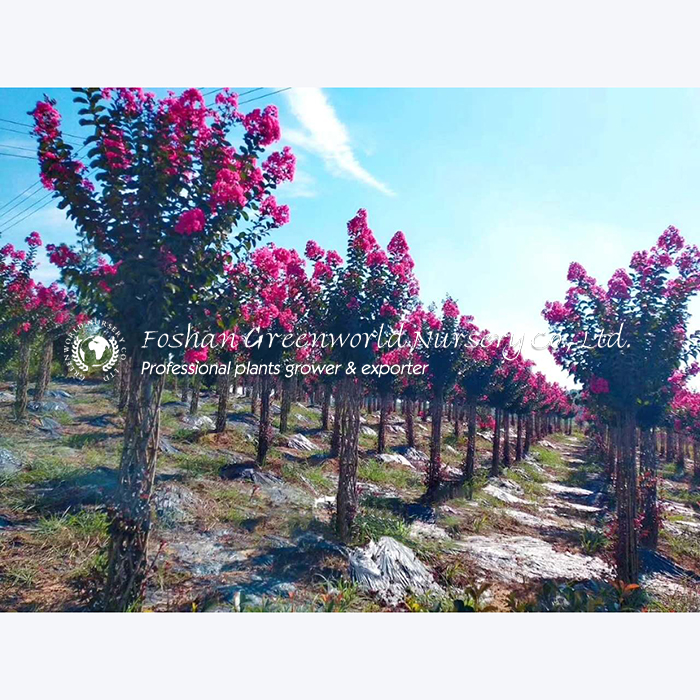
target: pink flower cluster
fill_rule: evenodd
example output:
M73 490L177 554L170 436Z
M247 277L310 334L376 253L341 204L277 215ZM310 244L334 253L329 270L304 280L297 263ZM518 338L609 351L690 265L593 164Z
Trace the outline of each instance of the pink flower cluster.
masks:
M601 377L592 377L589 383L589 389L590 393L595 394L606 394L610 392L609 384L607 380Z
M270 195L262 201L260 210L262 215L270 218L277 227L287 224L290 219L289 207L286 205L277 205L276 198L272 195Z
M240 264L231 267L229 273L235 285L245 300L241 308L241 315L249 326L268 329L276 322L285 332L291 332L298 320L306 312L306 299L309 288L309 281L304 270L304 263L296 251L277 247L272 244L256 249L250 256L250 267Z
M285 181L292 181L295 174L296 158L289 147L285 146L281 152L275 152L271 154L263 164L263 170L270 178L277 185Z
M206 221L204 213L200 208L196 208L184 212L180 215L174 229L175 232L183 235L191 235L200 232L204 229Z
M264 110L256 109L243 117L243 123L249 135L257 139L262 146L266 146L278 140L281 135L277 107L273 105L269 105Z

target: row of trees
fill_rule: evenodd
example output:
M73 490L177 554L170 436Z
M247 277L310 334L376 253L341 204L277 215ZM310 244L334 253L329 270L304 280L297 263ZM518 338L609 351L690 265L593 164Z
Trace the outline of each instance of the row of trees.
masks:
M321 381L323 427L329 429L333 402L332 451L338 458L337 531L342 540L349 540L358 505L357 478L361 405L368 395L377 399L380 415L377 450L385 450L387 415L397 396L405 409L408 446L415 445L413 421L417 405L431 414L430 456L426 473L426 498L434 498L442 482L441 439L445 407L458 432L463 421L468 432L463 475L468 484L474 478L478 408L494 411L492 475L526 453L531 440L575 415L570 397L519 356L510 360L510 337L493 338L448 297L439 309L422 307L406 236L398 231L385 248L376 241L364 209L348 222L345 256L309 241L303 254L272 245L258 247L265 235L290 220L288 208L278 204L272 191L294 176L295 161L290 149L264 153L281 135L275 107L240 113L236 95L224 89L209 107L196 89L159 99L139 89L76 89L88 160L84 164L62 136L61 118L52 99L41 101L33 111L42 181L77 227L78 246L56 245L49 251L65 282L89 314L113 322L123 334L130 363L119 372L120 393L126 414L118 503L111 514L109 563L103 605L108 611L138 607L145 578L151 495L156 465L163 376L141 373L142 362L168 362L171 352L154 344L142 347L146 331L184 333L189 325L218 339L216 352L192 348L184 354L184 362L223 361L244 356L257 363L311 362L342 365L342 372ZM378 342L287 349L278 341L255 348L240 348L240 336L255 328L279 334L313 332L401 340L408 345L380 348ZM564 305L551 305L546 314L567 341L580 336L579 319L597 313L585 294L598 298L596 284L575 270L575 288ZM601 361L558 353L557 357L588 389L591 408L616 410L600 401L602 380L613 383ZM264 375L259 379L260 422L256 460L263 465L270 445L272 380ZM422 373L363 377L344 371L368 364L387 366L412 363ZM225 430L230 377L220 377L217 431ZM625 317L622 308L609 317L609 301L596 322L580 321L586 331ZM292 380L279 380L284 428L292 394ZM460 333L473 342L410 343L439 334L445 339ZM657 397L648 381L634 395ZM192 380L194 411L200 381ZM638 335L658 332L654 324ZM621 276L612 286L619 293Z
M687 334L689 300L700 287L700 253L695 245L687 245L676 228L668 227L650 250L634 252L628 269L617 269L605 287L600 286L578 263L571 263L567 277L571 284L564 302L547 303L543 314L562 341L553 356L584 388L582 400L586 408L585 418L591 422L608 457L615 483L617 510L615 539L618 578L628 583L636 583L639 575L638 545L641 533L642 544L655 547L658 538L659 516L657 493L658 454L656 433L663 428L669 432L664 448L667 459L677 450L684 455L683 436L694 431L697 399L686 387L687 378L698 371L693 361L698 351L698 334ZM681 437L679 448L674 447L673 435L676 430Z
M77 325L87 320L86 316L78 312L75 295L61 288L55 283L48 286L36 282L33 277L38 266L36 259L37 253L43 244L39 233L33 232L26 238L27 250L17 249L9 243L0 248L0 358L0 367L13 357L17 357L17 373L15 408L16 419L21 420L27 416L29 375L32 349L38 349L40 354L39 366L34 393L34 401L41 401L49 384L54 342Z

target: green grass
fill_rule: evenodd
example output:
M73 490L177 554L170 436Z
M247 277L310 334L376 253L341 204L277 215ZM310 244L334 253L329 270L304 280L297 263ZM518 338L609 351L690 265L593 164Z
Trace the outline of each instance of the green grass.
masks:
M554 468L559 468L565 466L564 461L558 451L539 445L534 445L531 450L534 456L542 465Z
M282 475L285 480L304 485L308 482L316 490L320 492L330 492L335 486L329 477L325 474L321 466L310 467L284 462L281 468Z
M173 465L177 468L190 473L196 476L216 475L223 466L227 463L227 459L223 457L216 457L201 454L197 455L178 454L176 455L170 455Z
M364 509L357 517L355 522L356 534L356 540L358 544L365 544L371 540L377 540L385 535L407 544L411 543L410 533L410 529L408 525L402 518L388 513L373 509Z
M672 535L666 531L662 530L661 537L666 540L674 557L687 557L693 560L696 564L700 565L700 541L696 535Z
M386 486L392 486L402 489L417 488L421 486L422 482L420 476L416 474L407 468L391 466L388 464L380 463L375 460L362 461L358 468L358 478L359 480Z
M37 525L37 532L40 536L51 538L52 543L57 543L63 540L77 538L84 539L106 537L108 524L106 514L102 512L90 511L81 511L74 514L65 514L58 516L45 517L40 519Z
M56 456L46 456L32 460L27 468L9 476L4 483L13 486L29 486L52 480L64 479L77 476L85 472L85 469Z
M580 538L582 551L588 555L593 555L601 551L608 545L608 541L604 534L598 531L592 530L585 528L581 534Z
M700 492L696 489L690 489L670 488L662 486L660 490L663 498L670 500L692 505L696 504L700 504Z
M82 433L68 436L65 437L63 441L65 445L72 448L81 449L87 446L96 445L110 437L102 433Z

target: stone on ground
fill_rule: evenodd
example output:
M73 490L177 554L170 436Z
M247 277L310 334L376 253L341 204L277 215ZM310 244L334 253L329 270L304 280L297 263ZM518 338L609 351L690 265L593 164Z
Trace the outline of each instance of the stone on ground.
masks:
M582 580L606 577L612 573L610 567L601 559L576 553L557 551L549 542L529 536L510 536L494 534L487 536L473 535L458 543L459 547L468 554L473 561L485 571L504 582L513 583L523 583L528 581L549 579Z
M412 466L410 462L403 456L399 454L393 453L385 453L377 455L377 459L387 464L392 463L399 464L410 467Z

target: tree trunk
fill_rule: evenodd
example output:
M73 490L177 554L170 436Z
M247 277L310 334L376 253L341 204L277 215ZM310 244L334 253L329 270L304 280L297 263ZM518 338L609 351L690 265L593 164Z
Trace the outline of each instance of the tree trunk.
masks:
M190 381L190 377L188 374L184 374L183 376L181 398L181 403L188 403L188 392Z
M684 471L685 467L685 445L684 434L681 430L678 434L678 447L676 455L676 465L678 469Z
M453 408L454 430L454 435L456 440L459 441L460 435L460 417L461 405L455 403Z
M126 358L123 362L123 372L124 374L120 386L120 392L118 405L118 409L120 412L126 410L128 406L130 398L131 385L132 363L130 358Z
M387 420L389 409L389 394L383 394L379 396L380 408L377 443L377 454L383 454L386 450L386 432Z
M405 424L407 443L408 448L415 448L414 412L414 403L413 399L405 399Z
M499 476L501 471L500 468L500 438L501 416L501 411L497 407L494 412L495 422L492 452L492 460L490 472L490 476Z
M140 609L147 575L147 551L151 512L150 501L155 473L159 436L160 404L165 377L140 373L142 359L135 354L129 373L129 401L124 432L124 442L120 465L120 481L117 505L110 523L110 541L106 583L104 592L103 607L105 611L124 611Z
M655 550L658 544L659 524L659 519L657 499L657 459L655 447L655 435L653 429L645 428L640 431L640 494L642 519L640 540L643 545L651 549Z
M293 380L284 378L281 383L282 385L280 412L280 433L284 434L288 432L289 428L289 417L291 408L293 391Z
M201 387L201 375L196 374L193 380L192 388L191 399L189 410L189 415L196 416L198 411Z
M620 449L621 457L618 461L616 490L617 494L617 539L616 554L617 574L618 578L627 584L637 584L639 569L638 559L637 536L635 524L637 513L636 454L636 430L634 414L630 412L623 415L620 430Z
M674 451L673 447L674 443L673 436L673 429L669 427L666 430L666 451L665 458L667 463L673 462L674 457Z
M339 457L341 432L341 417L339 413L339 405L342 399L343 384L340 381L335 387L335 406L333 428L330 445L330 457Z
M43 400L46 391L49 385L51 377L51 368L53 356L53 338L46 338L42 346L42 351L38 374L36 381L34 393L34 400L39 401Z
M323 431L329 431L330 408L331 404L332 386L329 384L324 384L323 399L321 415L321 426Z
M441 428L443 408L443 388L439 386L434 386L431 401L431 422L430 456L426 478L427 493L431 494L438 488L441 478Z
M256 461L259 466L264 466L267 453L271 443L271 418L270 414L271 382L269 375L265 374L260 376L259 387L260 409L257 451Z
M515 454L515 461L518 462L522 460L523 456L523 416L519 413L517 416L517 420Z
M477 406L475 401L469 401L467 405L467 446L465 459L463 467L464 478L471 484L473 480L475 467L476 439Z
M28 392L29 370L31 350L30 339L25 335L21 336L19 348L19 361L17 375L15 403L15 416L17 420L25 419L26 415L28 402Z
M227 372L219 375L218 380L218 398L217 415L215 429L215 433L224 433L226 429L228 409L228 402L230 386L230 376Z
M118 359L117 367L113 383L112 388L113 397L118 401L120 397L121 391L121 383L125 380L126 368L126 364L124 360Z
M351 377L343 377L339 383L336 399L335 424L339 425L339 479L338 483L336 527L338 535L343 542L348 542L351 537L353 523L358 509L357 476L361 398L361 387L359 381Z
M257 409L259 390L260 379L256 377L253 381L251 396L251 412L254 416L257 412Z
M503 420L504 424L503 453L503 464L507 469L511 466L510 443L510 429L511 415L508 411L504 411L504 416Z
M527 414L525 418L525 437L523 449L523 456L527 456L529 454L532 440L532 426L533 418L532 414Z

